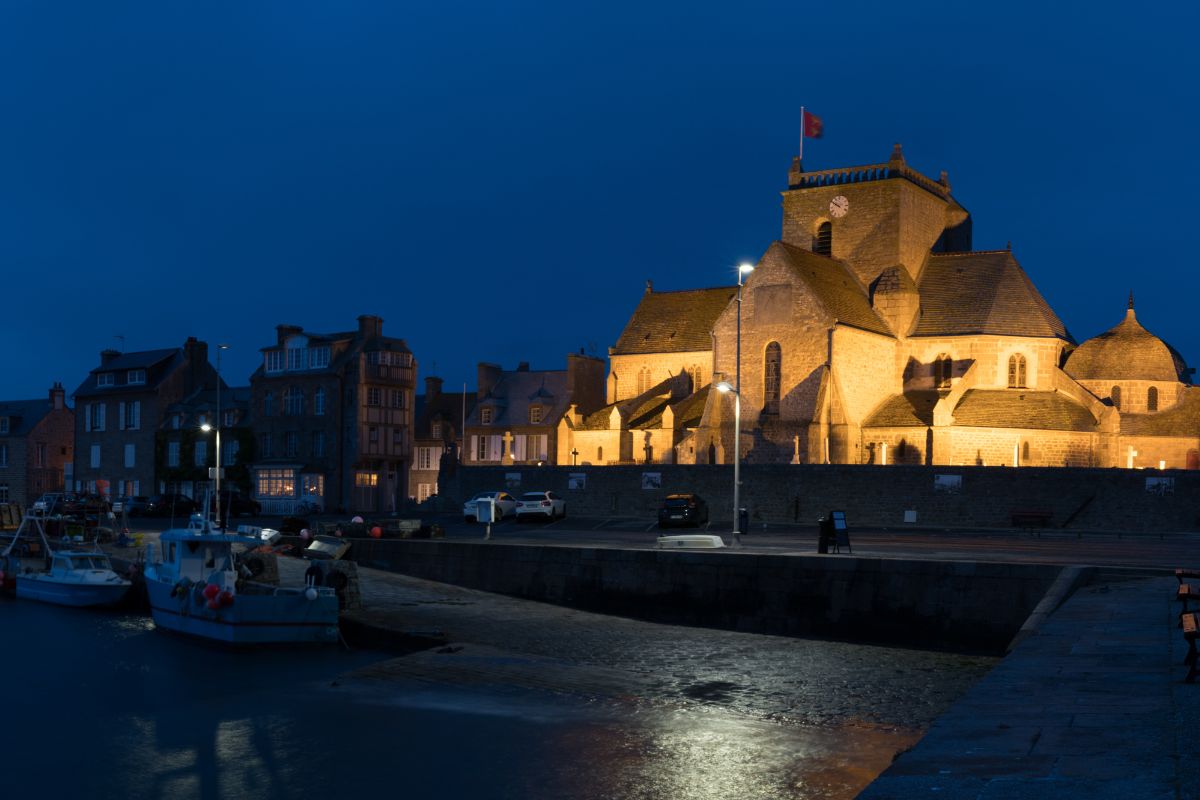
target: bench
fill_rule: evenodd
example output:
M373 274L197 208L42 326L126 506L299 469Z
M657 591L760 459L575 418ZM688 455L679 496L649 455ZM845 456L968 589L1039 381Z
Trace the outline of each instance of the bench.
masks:
M1047 527L1053 515L1053 512L1042 510L1021 509L1011 511L1011 519L1014 527L1038 527L1042 528Z
M1177 589L1176 599L1182 604L1180 615L1180 626L1182 622L1184 616L1190 613L1187 605L1189 600L1200 602L1200 587L1195 585L1181 582Z
M1188 683L1193 683L1199 673L1196 642L1197 632L1200 627L1200 612L1192 612L1181 616L1181 624L1185 639L1188 643L1188 652L1183 663L1189 667L1189 671L1184 681Z

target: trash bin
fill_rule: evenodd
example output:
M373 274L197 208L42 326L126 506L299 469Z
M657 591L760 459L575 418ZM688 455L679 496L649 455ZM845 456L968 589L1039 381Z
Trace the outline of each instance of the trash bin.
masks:
M738 510L738 531L740 535L746 535L748 531L748 510L743 507Z
M827 554L829 550L829 546L835 535L833 525L832 519L823 517L819 519L818 548L817 552L820 554Z

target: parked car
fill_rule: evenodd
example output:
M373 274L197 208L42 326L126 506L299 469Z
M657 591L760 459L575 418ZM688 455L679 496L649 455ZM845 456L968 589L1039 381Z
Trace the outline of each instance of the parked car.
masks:
M707 503L698 495L691 493L669 494L664 500L658 512L658 524L660 528L670 527L675 525L682 526L686 525L697 526L708 522L709 514Z
M534 517L545 517L551 520L566 516L566 504L563 498L551 491L524 492L516 506L516 518L519 523L523 519Z
M79 494L67 493L63 497L60 507L56 512L65 515L80 517L97 516L104 514L111 510L111 504L106 498L95 494Z
M38 497L32 505L32 511L34 515L41 516L63 513L64 497L64 493L46 493Z
M494 501L496 510L495 512L497 521L513 514L517 506L517 500L507 492L493 491L478 493L464 503L463 510L464 520L468 522L478 522L478 501L490 498Z
M149 506L149 497L145 496L126 496L117 499L113 505L114 513L123 513L130 517L145 515ZM117 508L119 503L120 509Z
M261 504L252 498L246 496L240 492L231 492L221 491L221 500L222 516L226 518L233 518L241 516L261 516ZM210 510L215 513L215 499L211 499L210 504Z
M178 494L159 494L150 497L145 511L146 515L163 516L186 517L199 508L199 504L186 495Z

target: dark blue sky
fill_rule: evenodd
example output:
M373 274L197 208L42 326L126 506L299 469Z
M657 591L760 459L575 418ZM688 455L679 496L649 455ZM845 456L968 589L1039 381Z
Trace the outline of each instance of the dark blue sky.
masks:
M435 371L458 389L480 360L557 369L579 347L605 356L651 278L660 290L730 284L737 261L757 258L780 233L780 193L796 145L801 104L824 118L826 137L805 146L808 169L880 162L900 140L910 164L932 176L948 169L955 195L973 214L977 249L1012 246L1023 266L1080 342L1119 322L1132 287L1141 322L1200 365L1200 331L1194 323L1196 131L1197 7L1190 4L879 3L365 2L122 2L3 0L0 11L0 241L6 303L0 326L6 353L0 398L38 397L57 379L74 390L107 346L138 350L177 346L189 335L234 345L222 361L227 381L244 385L280 322L318 331L350 330L362 312L383 316L386 333L407 338L425 376Z

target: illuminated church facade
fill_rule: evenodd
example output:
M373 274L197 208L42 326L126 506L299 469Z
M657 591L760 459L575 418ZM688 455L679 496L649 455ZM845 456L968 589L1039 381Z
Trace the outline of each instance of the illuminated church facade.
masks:
M746 463L840 463L1200 468L1200 390L1190 385L1190 371L1177 352L1140 325L1130 297L1124 320L1110 330L1078 345L1009 250L973 251L970 213L953 198L945 173L936 181L909 167L898 144L886 163L807 173L795 159L783 197L782 236L763 255L743 285L661 293L648 287L610 354L606 406L586 414L573 406L558 424L559 464L670 463L732 463L735 396L712 389L719 381L736 382L739 302L741 315L741 454Z

